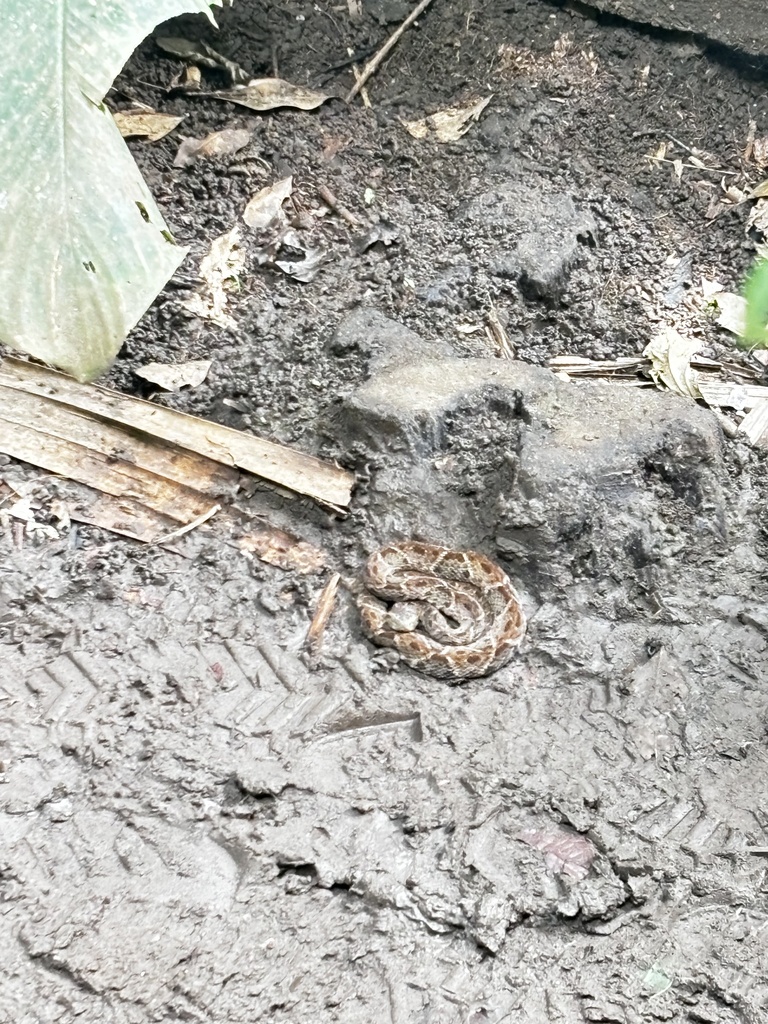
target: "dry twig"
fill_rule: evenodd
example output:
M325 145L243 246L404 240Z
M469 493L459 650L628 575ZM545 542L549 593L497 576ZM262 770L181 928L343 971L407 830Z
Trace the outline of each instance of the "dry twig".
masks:
M334 573L321 593L313 619L307 634L307 644L311 654L316 654L320 645L324 631L334 606L337 591L340 579L340 573Z
M345 206L341 205L336 197L327 186L323 185L318 188L318 194L328 207L333 211L353 228L359 228L363 226L361 221L350 211Z
M153 542L153 546L163 546L175 540L196 529L209 520L221 510L221 505L215 504L204 513L200 515L190 522L171 532L155 538Z
M422 0L417 6L366 65L356 82L346 97L346 102L350 103L377 69L405 31L430 4L433 0Z

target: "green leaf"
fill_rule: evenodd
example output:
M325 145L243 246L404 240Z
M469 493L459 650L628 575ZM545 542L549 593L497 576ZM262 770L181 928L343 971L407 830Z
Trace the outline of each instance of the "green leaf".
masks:
M758 262L747 279L744 291L747 304L743 341L747 344L759 347L768 347L768 259L763 259Z
M203 0L4 0L0 49L0 341L89 381L109 367L124 339L183 259L186 251L175 246L150 193L103 100L110 85L137 45L160 21L183 13L212 12Z

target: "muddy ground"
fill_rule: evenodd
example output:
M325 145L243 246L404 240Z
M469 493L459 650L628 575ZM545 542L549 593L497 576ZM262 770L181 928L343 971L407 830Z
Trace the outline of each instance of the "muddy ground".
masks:
M455 1022L757 1024L768 1019L766 688L765 453L723 432L713 412L667 392L561 380L547 366L554 355L633 356L663 326L697 334L707 356L746 361L699 303L702 276L736 287L754 255L743 204L710 216L724 181L755 184L761 173L742 159L751 119L767 134L766 63L697 38L534 0L466 3L436 0L368 84L373 110L335 98L315 111L251 112L162 90L182 65L146 41L109 97L115 109L139 100L186 116L182 133L197 137L225 127L248 127L253 142L236 156L173 168L180 133L132 149L189 260L128 340L106 383L334 459L359 474L350 515L344 518L250 480L241 495L242 511L298 535L327 552L328 569L305 577L245 557L238 543L248 519L214 519L167 552L81 525L22 535L6 517L0 538L0 738L1 1020L15 1024L191 1022ZM400 665L365 641L350 594L343 589L318 662L303 651L307 624L331 568L353 581L370 550L404 536L481 550L505 566L522 593L530 630L518 657L491 677L452 687ZM346 4L239 2L220 14L221 34L182 21L255 75L273 74L342 95L351 87L348 47L362 64L410 10L404 1L364 2L363 21L352 22ZM233 330L185 314L182 303L212 240L232 227L256 190L290 173L296 180L291 209L301 238L329 255L314 281L300 283L253 255L230 301ZM485 95L492 101L461 141L445 144L411 138L400 122ZM145 362L212 358L210 376L196 389L158 396L134 372ZM26 465L4 461L0 476L17 489L33 484L42 522L60 483ZM363 247L357 230L322 204L323 184L363 223L384 225L385 240ZM483 327L491 310L505 326L517 360L503 358ZM665 142L667 164L645 159Z

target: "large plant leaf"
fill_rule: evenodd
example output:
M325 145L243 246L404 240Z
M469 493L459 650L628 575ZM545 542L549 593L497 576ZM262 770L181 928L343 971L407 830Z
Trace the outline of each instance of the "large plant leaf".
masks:
M768 259L763 258L754 267L745 285L746 313L743 342L760 348L768 347Z
M160 21L183 13L210 12L210 3L200 0L3 0L0 44L0 340L88 381L108 367L126 336L180 263L186 251L176 247L119 131L102 101L112 82L136 46Z

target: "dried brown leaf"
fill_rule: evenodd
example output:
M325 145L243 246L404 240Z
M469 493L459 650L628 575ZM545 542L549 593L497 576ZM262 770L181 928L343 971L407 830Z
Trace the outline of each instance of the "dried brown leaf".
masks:
M459 106L443 109L425 118L410 121L400 119L403 126L414 138L422 139L432 134L437 141L443 143L456 141L468 131L472 121L476 121L490 101L490 96L483 99L469 102Z
M308 110L315 109L330 98L330 95L299 86L278 78L264 78L250 81L247 85L227 90L221 90L206 94L214 98L231 102L255 111L265 111L286 107Z
M158 141L177 127L185 117L161 113L148 109L136 109L113 113L113 117L123 137L145 137L151 142Z
M208 254L202 260L199 270L199 276L203 281L201 288L181 304L193 315L210 320L225 328L233 328L236 324L226 309L229 293L237 287L237 280L245 264L245 256L242 244L241 229L237 225L228 232L215 239Z
M667 328L654 337L644 350L643 355L651 360L651 374L656 383L662 382L667 388L687 397L698 399L700 395L697 382L698 374L690 367L691 359L702 345L701 339L685 338L671 328Z
M250 229L257 231L265 231L277 222L285 223L285 216L282 210L282 204L292 194L293 186L293 178L289 176L274 183L262 189L251 198L243 212L243 220Z
M768 197L768 179L763 181L753 188L748 195L749 199L763 198Z
M208 159L232 155L245 147L251 141L251 133L244 129L225 129L212 133L200 140L191 138L184 139L181 144L174 160L174 167L187 167L201 157Z

